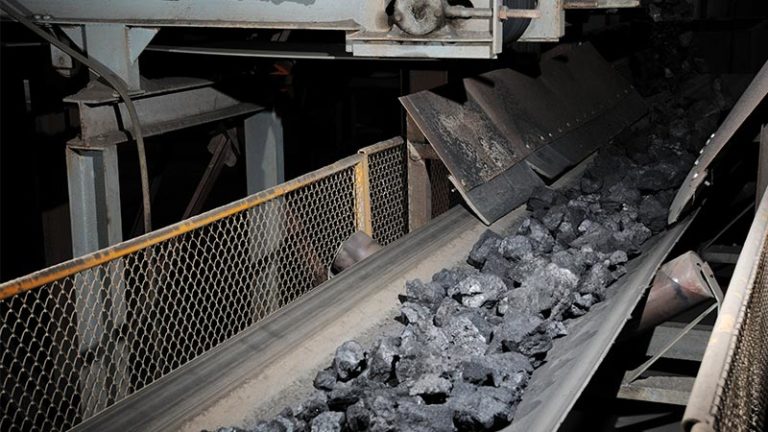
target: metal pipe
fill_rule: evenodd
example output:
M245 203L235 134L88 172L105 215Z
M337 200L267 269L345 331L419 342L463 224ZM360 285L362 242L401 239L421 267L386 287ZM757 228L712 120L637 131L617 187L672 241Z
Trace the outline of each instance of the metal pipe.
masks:
M719 289L713 275L711 268L694 251L689 251L662 266L655 278L647 300L638 326L635 330L636 334L652 328L689 309L707 300L715 298L716 293Z

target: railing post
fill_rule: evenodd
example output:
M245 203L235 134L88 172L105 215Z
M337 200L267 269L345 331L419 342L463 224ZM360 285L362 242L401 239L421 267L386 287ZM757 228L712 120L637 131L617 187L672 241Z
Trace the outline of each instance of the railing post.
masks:
M355 192L356 216L356 228L372 237L373 235L371 209L370 180L369 161L368 154L360 152L360 160L355 166Z

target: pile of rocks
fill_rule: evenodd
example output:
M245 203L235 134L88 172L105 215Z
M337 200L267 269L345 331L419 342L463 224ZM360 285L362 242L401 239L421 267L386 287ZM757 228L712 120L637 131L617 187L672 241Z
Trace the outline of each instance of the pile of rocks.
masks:
M313 382L317 392L297 408L286 410L274 420L255 425L253 431L413 431L496 430L511 423L532 371L544 362L555 338L567 335L570 319L586 314L593 305L605 299L606 288L625 273L624 263L642 251L643 243L666 226L667 209L676 186L681 182L695 157L673 141L661 138L641 146L611 146L602 151L574 187L561 191L545 188L538 189L527 203L531 214L507 237L488 230L474 246L468 257L469 266L441 270L428 282L408 281L398 319L405 325L398 337L381 337L368 349L351 340L338 347L331 366L319 372Z

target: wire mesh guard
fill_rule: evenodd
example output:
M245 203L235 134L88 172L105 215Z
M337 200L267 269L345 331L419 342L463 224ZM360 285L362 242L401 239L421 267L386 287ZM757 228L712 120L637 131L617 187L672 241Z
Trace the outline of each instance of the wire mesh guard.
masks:
M715 430L732 432L751 431L765 431L767 426L766 421L768 414L768 339L765 334L768 329L768 239L764 239L762 250L753 284L749 289L749 298L737 325L737 335L728 367L720 384L712 413L714 420Z
M265 201L216 218L219 209L210 212L212 222L150 244L137 250L65 276L0 301L0 397L3 407L0 430L62 430L70 428L185 364L309 291L327 279L327 270L339 245L360 227L360 189L355 171L363 164L370 168L371 220L377 240L384 245L405 234L406 221L404 149L400 140L378 147L378 151L351 157L354 163L337 167L297 188L275 188Z
M407 233L408 226L407 203L407 178L406 151L405 146L397 146L388 148L369 155L370 189L373 238L383 247Z

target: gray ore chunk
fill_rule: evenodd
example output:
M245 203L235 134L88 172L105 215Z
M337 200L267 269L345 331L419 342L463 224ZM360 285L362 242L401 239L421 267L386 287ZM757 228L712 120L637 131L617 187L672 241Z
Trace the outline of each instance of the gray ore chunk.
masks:
M344 423L344 413L340 412L324 412L313 419L311 423L311 432L340 432Z
M413 396L419 395L420 396L426 395L431 396L441 395L446 396L450 393L452 386L450 381L435 374L424 374L409 385L409 394Z
M363 365L365 361L365 353L362 346L355 341L347 341L337 349L334 357L333 366L339 381L346 381L358 375L362 372Z
M328 391L332 390L337 381L336 376L336 371L332 368L328 368L318 372L315 378L313 383L315 388Z
M417 279L406 282L406 296L407 300L425 305L426 306L431 307L440 302L446 294L445 289L441 284L434 282L424 283Z
M453 418L453 410L449 407L445 405L428 405L420 404L409 401L401 401L398 405L397 410L399 417L399 426L393 430L401 431L422 432L450 432L454 431Z
M478 387L467 385L465 386L456 386L446 404L454 410L453 422L455 426L460 430L474 431L479 430L490 430L499 428L509 424L516 408L516 404L507 390L490 387Z
M496 233L490 230L486 230L475 244L470 253L467 262L471 265L479 269L485 262L488 254L492 251L497 251L502 239L502 237Z
M395 359L399 354L400 342L400 338L396 337L382 337L376 341L371 352L371 357L369 363L369 378L373 380L384 382L391 378L394 368Z
M505 258L516 261L527 259L531 259L533 256L533 247L531 241L527 236L521 235L514 235L507 237L502 241L499 249L501 253Z
M448 289L448 294L460 298L462 304L468 307L480 307L489 302L494 302L498 299L500 294L506 289L506 285L502 279L496 275L479 273L468 277L461 281L455 286Z

